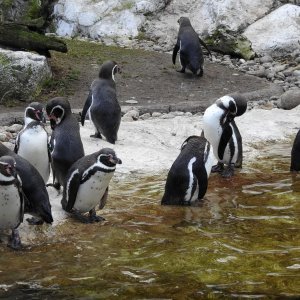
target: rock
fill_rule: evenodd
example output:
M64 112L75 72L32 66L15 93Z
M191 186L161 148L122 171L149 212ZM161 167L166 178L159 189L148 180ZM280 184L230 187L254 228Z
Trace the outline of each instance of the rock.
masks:
M138 120L139 116L139 112L136 110L131 110L129 111L125 114L123 118L131 118L133 120Z
M139 102L137 100L131 99L130 100L126 100L125 103L130 104L136 104Z
M163 114L159 112L153 112L152 115L152 117L156 118L161 116Z
M297 70L293 71L293 76L298 77L300 77L300 70Z
M51 77L51 72L47 60L44 56L39 55L28 52L5 50L0 48L0 68L1 72L0 85L0 99L4 100L11 99L16 99L28 102L32 101L34 95L38 94L43 83L47 79Z
M269 55L264 55L264 56L260 58L260 63L264 64L265 63L269 63L273 62L273 58Z
M299 48L299 41L300 23L299 21L300 7L296 5L287 4L280 7L266 16L251 25L244 31L244 35L252 42L252 47L255 52L259 54L272 54L272 56L281 56L290 53Z
M145 120L149 119L151 117L150 113L144 113L146 114L142 114L140 117L140 119Z
M14 124L10 126L5 130L11 133L17 133L21 130L23 126L20 124Z
M300 89L296 88L298 89L292 89L287 91L282 95L281 96L278 102L278 107L284 109L289 110L294 108L300 104Z

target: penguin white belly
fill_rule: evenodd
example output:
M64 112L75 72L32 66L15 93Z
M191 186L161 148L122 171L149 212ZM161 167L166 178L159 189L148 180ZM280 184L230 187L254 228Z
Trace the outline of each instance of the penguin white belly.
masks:
M20 218L21 204L19 193L16 187L17 186L11 185L4 185L0 186L0 229L12 229L16 227L20 222Z
M193 157L189 162L188 167L189 177L189 181L188 188L186 192L184 200L186 201L190 201L192 202L197 200L198 199L199 189L198 181L196 177L194 176L193 171L193 165L196 161L196 157ZM193 194L193 188L194 184L196 184L196 188Z
M223 110L219 108L216 104L214 104L209 107L206 110L203 116L203 124L204 134L205 138L209 141L213 149L213 152L216 158L219 160L218 153L218 148L220 140L223 130L220 124L220 119L223 113Z
M79 187L77 195L76 200L73 207L80 212L83 213L87 212L96 207L100 202L105 192L114 173L114 172L105 173L98 171L82 184Z
M44 180L45 184L48 181L50 172L50 167L48 155L48 138L47 134L44 129L40 126L36 126L36 127L25 130L20 136L20 140L19 145L18 154L30 162L39 172Z

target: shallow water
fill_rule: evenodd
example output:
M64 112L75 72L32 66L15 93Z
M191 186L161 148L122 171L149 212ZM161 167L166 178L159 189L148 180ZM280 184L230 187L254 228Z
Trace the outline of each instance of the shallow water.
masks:
M300 297L300 176L289 174L289 159L290 145L263 146L261 157L254 163L245 163L242 171L237 171L234 178L230 180L222 179L216 174L212 174L204 201L196 207L161 207L160 201L164 188L166 174L160 174L149 177L127 177L113 182L108 203L101 213L107 220L100 224L85 225L70 219L56 227L43 226L32 228L35 235L26 251L14 252L6 248L5 244L0 244L0 299L7 299L104 299L176 299L271 298Z

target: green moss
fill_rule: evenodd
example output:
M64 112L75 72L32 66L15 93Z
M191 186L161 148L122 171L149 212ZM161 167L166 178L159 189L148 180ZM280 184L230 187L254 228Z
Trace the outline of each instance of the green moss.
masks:
M41 1L39 0L30 0L28 4L28 10L26 16L29 19L36 19L40 17L41 3Z
M10 61L7 56L4 55L0 53L0 65L5 66L9 65L10 63Z
M133 8L134 7L134 3L131 1L124 1L121 5L114 8L113 11L116 12L125 10L129 10Z

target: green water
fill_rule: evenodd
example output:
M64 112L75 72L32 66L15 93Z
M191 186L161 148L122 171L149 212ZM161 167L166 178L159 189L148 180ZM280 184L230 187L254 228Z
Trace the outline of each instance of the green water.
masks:
M63 224L51 229L45 226L33 228L37 236L25 251L14 252L6 248L5 244L0 244L0 299L189 299L216 299L241 298L280 299L300 297L300 176L294 176L289 173L289 145L263 147L262 155L255 163L249 164L245 163L242 171L237 172L233 180L226 180L215 174L210 177L208 190L204 200L198 207L161 207L160 201L164 188L165 173L149 177L127 178L113 182L108 203L102 213L106 219L105 223L88 225L69 220Z

